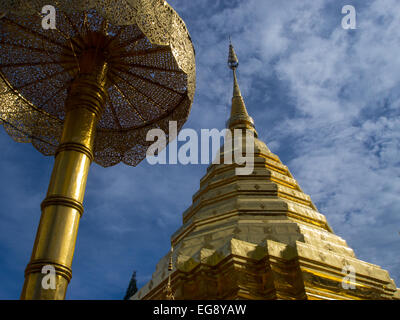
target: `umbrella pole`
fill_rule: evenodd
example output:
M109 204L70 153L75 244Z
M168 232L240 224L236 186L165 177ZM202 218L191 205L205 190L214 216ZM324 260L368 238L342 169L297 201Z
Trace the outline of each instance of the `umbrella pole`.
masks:
M81 73L71 85L66 105L66 116L61 141L56 153L54 166L46 198L41 205L42 213L30 261L25 271L25 281L20 299L34 299L57 300L65 298L67 287L72 276L71 268L80 218L83 213L83 199L90 165L93 160L93 149L96 127L102 113L107 96L106 83L107 64L103 62L95 64L96 56L92 56L93 68L87 68L86 73ZM52 270L55 270L54 281L55 287L52 288Z

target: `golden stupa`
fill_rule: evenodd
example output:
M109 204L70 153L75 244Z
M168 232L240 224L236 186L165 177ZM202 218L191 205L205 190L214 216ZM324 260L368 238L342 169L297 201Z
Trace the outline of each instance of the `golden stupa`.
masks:
M225 299L352 299L400 299L400 292L386 270L376 265L357 259L353 251L344 240L333 232L324 215L319 212L309 196L304 193L288 169L257 136L252 118L248 114L236 79L237 57L231 44L228 64L234 72L234 89L231 115L227 125L229 129L251 130L255 133L254 146L255 157L253 175L235 175L236 164L211 164L200 182L200 189L193 197L193 203L183 214L183 224L172 236L171 240L174 250L159 261L151 280L130 299L179 299L192 300ZM172 262L175 268L170 273Z

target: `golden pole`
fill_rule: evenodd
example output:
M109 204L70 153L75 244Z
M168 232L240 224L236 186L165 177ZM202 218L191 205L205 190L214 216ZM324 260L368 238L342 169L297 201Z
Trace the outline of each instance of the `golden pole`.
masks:
M80 218L83 212L83 200L89 168L93 158L93 147L97 123L101 117L107 96L106 82L107 64L101 54L92 48L85 52L79 60L80 68L80 74L73 82L70 89L66 105L66 116L61 141L55 157L55 162L46 198L41 205L42 213L30 261L25 271L25 281L20 299L34 299L57 300L65 298L67 287L72 275L71 268L79 223ZM42 271L47 264L55 268L55 290L42 285L43 277L48 275Z

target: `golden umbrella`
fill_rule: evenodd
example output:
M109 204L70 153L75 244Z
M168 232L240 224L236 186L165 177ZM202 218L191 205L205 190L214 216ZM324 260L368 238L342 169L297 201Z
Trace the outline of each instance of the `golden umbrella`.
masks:
M179 16L164 0L97 0L21 1L3 0L0 4L0 122L12 138L19 142L31 142L42 154L55 156L55 162L46 198L41 205L42 214L30 262L26 268L22 299L64 299L67 287L72 275L71 267L80 217L84 211L82 205L88 172L92 161L106 167L122 162L135 166L144 158L151 142L146 141L146 133L153 128L162 129L168 134L169 121L177 121L179 131L189 114L195 90L195 62L193 45L185 25ZM56 10L56 29L44 29L42 23L43 18L42 10L45 5L52 5ZM45 289L42 283L43 278L42 269L48 265L53 266L56 272L56 289Z

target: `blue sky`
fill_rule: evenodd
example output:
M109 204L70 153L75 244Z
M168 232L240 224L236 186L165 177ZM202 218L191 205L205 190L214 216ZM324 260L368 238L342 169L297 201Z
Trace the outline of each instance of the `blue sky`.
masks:
M326 216L335 233L343 237L354 250L358 258L379 265L390 272L391 276L400 287L400 57L400 4L397 0L330 1L326 0L280 1L254 0L241 1L207 0L169 0L186 23L196 48L197 90L191 114L185 127L194 129L211 128L223 129L228 116L232 91L231 75L227 66L228 38L230 34L240 61L238 73L241 90L260 137L291 171L305 192L310 195L320 212ZM182 213L190 205L192 196L197 190L200 178L206 173L206 165L150 165L144 160L137 168L120 165L105 169L94 164L90 171L84 205L85 212L81 220L73 265L73 277L67 293L67 299L122 299L133 270L137 271L139 288L149 280L159 259L169 250L170 236L181 225ZM40 203L45 197L54 158L41 156L31 145L15 143L0 127L0 299L18 299L22 288L25 267L29 260L40 216ZM341 8L348 3L357 9L357 30L344 30L341 26Z

